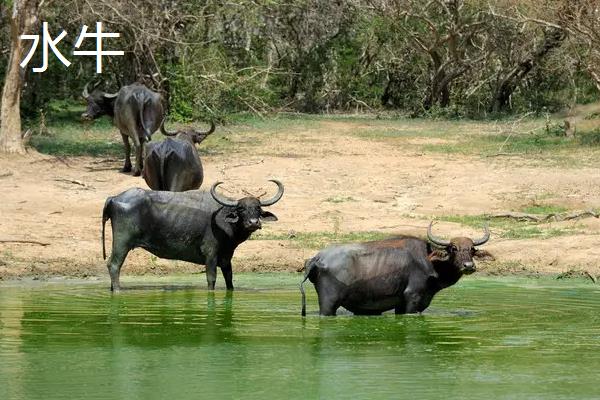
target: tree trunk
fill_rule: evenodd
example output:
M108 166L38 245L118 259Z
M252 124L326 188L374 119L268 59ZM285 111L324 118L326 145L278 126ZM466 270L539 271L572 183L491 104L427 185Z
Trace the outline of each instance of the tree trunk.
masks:
M0 153L14 153L21 154L25 153L25 148L23 143L21 131L20 100L22 84L22 70L19 64L22 60L24 51L23 44L19 37L21 34L29 32L35 24L37 20L37 16L38 0L14 0L12 14L10 20L11 45L9 61L3 89L0 110Z
M510 99L513 93L525 76L532 70L534 66L542 60L551 50L560 46L566 37L566 32L561 29L553 28L544 31L544 40L541 46L537 48L526 58L522 60L500 81L490 107L490 112L499 111L504 111L508 109L510 104Z

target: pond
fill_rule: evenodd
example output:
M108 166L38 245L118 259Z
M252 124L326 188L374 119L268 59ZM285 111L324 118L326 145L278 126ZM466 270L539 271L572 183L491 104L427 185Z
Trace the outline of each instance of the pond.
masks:
M356 317L343 313L337 317L319 318L315 291L309 283L307 303L309 315L304 319L300 316L299 274L235 274L237 289L232 295L220 288L212 294L204 289L205 276L123 279L124 292L111 296L107 282L84 282L7 283L0 285L0 394L1 399L179 399L285 399L389 398L457 399L490 397L496 399L588 399L600 397L600 289L592 283L544 279L467 277L458 284L438 294L427 311L421 315L402 316Z

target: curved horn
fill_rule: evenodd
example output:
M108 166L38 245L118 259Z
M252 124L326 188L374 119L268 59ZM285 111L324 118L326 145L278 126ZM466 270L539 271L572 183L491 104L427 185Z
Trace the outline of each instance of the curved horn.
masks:
M215 201L224 206L235 207L238 205L238 201L234 201L223 197L220 197L216 192L216 187L224 182L217 182L212 185L210 192Z
M166 119L166 115L163 119L162 123L161 121L160 129L161 133L165 136L175 136L180 132L178 131L167 131L164 125Z
M201 131L197 131L193 130L192 133L192 139L194 143L198 144L200 143L207 138L210 134L214 132L215 128L215 125L213 121L210 121L211 125L208 131L203 132Z
M95 83L92 79L92 81L87 82L84 87L82 94L82 97L87 99L89 96L89 84L92 82L94 82L93 84L92 91L99 87L102 82L103 81L96 81Z
M106 98L116 98L118 96L119 92L118 90L117 92L113 93L103 93L103 96Z
M483 226L485 231L484 236L476 240L473 240L473 245L475 246L479 246L485 244L490 238L490 232L487 224Z
M200 131L195 131L195 133L199 135L203 135L207 136L214 132L215 130L215 126L214 121L211 120L210 125L211 123L211 125L208 131L204 132Z
M89 97L89 93L88 88L90 82L87 82L84 87L82 94L82 96L85 100L86 99Z
M282 183L279 181L274 179L268 181L275 183L278 187L278 191L276 195L272 198L268 200L264 201L260 201L261 206L269 206L274 204L280 200L283 195L284 191L284 187Z
M445 240L437 237L432 234L432 229L433 221L431 221L427 231L427 234L428 240L434 244L439 246L446 247L450 245L450 241Z

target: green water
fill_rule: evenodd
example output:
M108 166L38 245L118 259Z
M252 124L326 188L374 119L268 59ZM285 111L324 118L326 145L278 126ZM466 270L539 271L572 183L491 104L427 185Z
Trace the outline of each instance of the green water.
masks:
M228 296L222 288L211 294L204 289L204 275L185 278L167 277L158 281L124 280L123 285L132 288L114 296L107 290L107 282L17 283L0 285L0 399L315 399L405 398L410 399L596 399L600 398L600 288L590 283L543 280L466 278L454 287L440 293L422 316L354 317L346 313L334 318L318 318L315 292L310 286L308 300L309 317L303 319L300 315L299 275L238 274L234 277L239 290Z

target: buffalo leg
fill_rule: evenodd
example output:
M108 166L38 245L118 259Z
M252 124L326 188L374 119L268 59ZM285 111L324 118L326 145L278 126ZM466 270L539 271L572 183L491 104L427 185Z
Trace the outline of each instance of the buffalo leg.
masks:
M405 314L406 312L406 307L404 303L401 303L395 307L395 314L398 315Z
M132 168L131 159L131 146L129 142L129 138L126 134L121 134L124 145L125 153L125 162L123 167L120 172L130 172Z
M339 300L339 294L342 288L340 287L328 277L324 276L320 276L320 279L315 284L315 288L317 292L319 304L319 314L323 316L335 316L336 312L340 305Z
M325 296L319 296L319 314L323 316L335 316L338 307L334 300L329 298Z
M143 161L142 157L143 151L143 142L144 144L143 138L139 138L138 136L134 136L133 138L136 155L136 161L135 166L133 170L133 176L140 176L143 166Z
M231 259L222 259L219 264L225 281L227 290L234 290L234 287L232 281L232 270Z
M217 273L217 264L216 260L209 260L206 265L206 273L208 288L208 290L214 290L215 288L216 279Z
M125 248L117 248L117 246L113 246L113 250L111 255L107 264L108 269L111 280L111 291L116 292L120 291L120 270L127 255L129 250Z
M416 290L408 288L404 291L405 307L405 313L419 313L425 310L429 305L433 296L427 294L426 290Z

